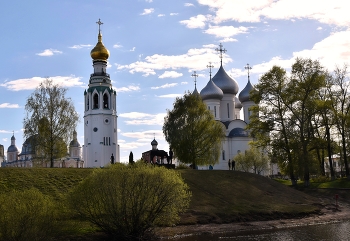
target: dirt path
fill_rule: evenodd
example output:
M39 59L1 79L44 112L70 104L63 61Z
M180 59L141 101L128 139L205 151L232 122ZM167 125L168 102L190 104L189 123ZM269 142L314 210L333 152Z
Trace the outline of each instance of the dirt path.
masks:
M212 224L196 225L180 226L161 228L156 230L157 236L162 238L169 239L175 238L184 235L193 235L223 233L228 232L232 233L237 232L242 232L252 230L265 230L286 228L300 226L314 225L326 223L338 222L344 220L350 220L350 200L339 201L337 206L335 205L335 201L332 197L318 196L320 202L321 210L318 214L312 214L308 217L296 219L285 219L266 221L261 221L243 222L224 224Z

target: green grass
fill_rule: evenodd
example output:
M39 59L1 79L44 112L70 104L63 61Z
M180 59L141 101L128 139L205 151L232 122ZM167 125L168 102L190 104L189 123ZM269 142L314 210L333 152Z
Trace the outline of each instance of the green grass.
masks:
M288 184L285 180L280 183L270 179L254 174L232 171L223 171L211 170L203 171L188 169L176 170L181 174L185 181L189 186L192 193L192 197L188 211L181 215L180 224L215 223L225 223L237 221L246 221L276 219L290 217L296 217L310 213L317 212L319 208L315 203L317 203L317 199L305 193L282 184ZM0 195L12 189L21 190L28 189L32 187L36 188L43 193L51 196L58 201L64 201L66 196L73 187L93 172L93 169L78 169L70 168L64 169L56 168L52 169L46 168L0 168ZM66 225L65 235L76 237L84 236L83 240L93 240L93 236L86 238L84 235L95 232L97 230L86 222L82 222L73 217L67 212L63 221Z

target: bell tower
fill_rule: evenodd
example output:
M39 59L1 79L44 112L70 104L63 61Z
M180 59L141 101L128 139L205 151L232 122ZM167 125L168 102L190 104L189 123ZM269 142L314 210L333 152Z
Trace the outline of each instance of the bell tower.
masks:
M116 92L112 87L110 76L107 72L107 61L109 56L109 52L102 42L101 25L103 24L100 20L96 22L99 26L98 39L96 46L92 49L90 54L92 59L94 72L90 76L88 89L84 91L84 142L83 151L85 167L103 167L110 163L110 158L113 154L115 158L115 162L119 162L119 146L117 140L117 122L116 99Z

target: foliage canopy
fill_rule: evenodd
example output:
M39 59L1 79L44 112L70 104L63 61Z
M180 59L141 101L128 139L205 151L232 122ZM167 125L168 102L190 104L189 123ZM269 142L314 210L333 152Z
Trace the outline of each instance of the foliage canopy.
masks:
M190 198L190 193L187 186L177 172L163 168L150 166L140 162L136 162L135 164L127 166L123 164L116 164L108 168L100 169L96 170L93 174L85 179L71 194L69 199L73 209L84 219L96 225L105 232L115 238L119 238L123 240L138 240L143 238L147 232L157 225L170 225L175 223L179 218L178 214L183 211L188 207Z
M221 147L221 142L224 136L224 131L222 125L214 119L213 115L202 101L199 95L197 94L186 93L183 97L177 97L173 105L173 110L168 110L167 115L164 120L163 131L166 140L170 145L176 157L184 163L199 165L206 165L218 163Z
M23 121L24 129L24 138L30 138L32 148L35 150L37 158L50 161L50 167L53 167L54 159L64 157L67 153L67 145L77 124L79 117L70 98L66 98L67 89L55 84L50 79L46 79L41 83L27 100L25 107L26 112L26 116Z

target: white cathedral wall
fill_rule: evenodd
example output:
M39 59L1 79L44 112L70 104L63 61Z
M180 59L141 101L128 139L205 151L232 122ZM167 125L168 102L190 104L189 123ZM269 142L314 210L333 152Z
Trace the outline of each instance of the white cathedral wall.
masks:
M235 119L235 104L234 100L235 96L234 94L224 94L224 95L221 101L220 102L220 120L224 122L227 121Z
M218 100L213 99L209 99L204 101L207 106L207 107L213 115L215 119L216 120L220 120L220 101Z

